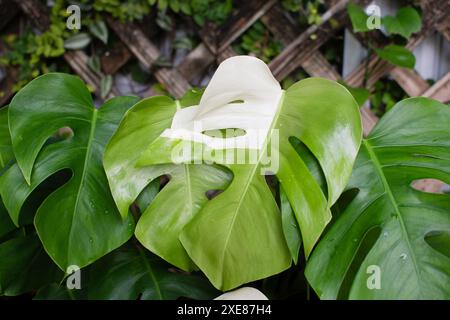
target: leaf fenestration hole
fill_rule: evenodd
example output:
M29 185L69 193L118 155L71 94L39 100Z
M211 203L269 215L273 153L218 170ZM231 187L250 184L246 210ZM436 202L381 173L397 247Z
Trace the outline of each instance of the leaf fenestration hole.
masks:
M435 230L437 231L432 231L425 235L424 239L426 243L432 247L435 250L450 258L450 231L448 230Z
M205 192L205 196L209 199L207 200L211 200L217 196L224 191L222 190L209 190Z
M62 127L55 131L55 132L52 136L54 139L59 140L63 140L68 139L74 136L74 132L72 128L68 127Z
M341 213L345 211L345 210L351 202L355 199L358 194L360 190L357 188L350 188L352 189L345 190L338 199L331 209L332 211L334 221Z
M54 173L48 177L35 188L26 200L23 205L20 212L20 219L19 224L25 224L32 223L35 214L38 208L49 195L68 182L72 178L73 174L72 169L63 169L59 171Z
M246 131L242 129L238 128L224 128L222 129L206 130L201 133L214 138L232 138L246 135Z
M446 185L443 181L437 179L429 178L427 179L419 179L415 180L410 184L411 188L412 188L418 191L426 193L438 194L442 194L444 193L444 189Z
M341 285L338 295L339 300L344 300L348 299L350 292L352 284L361 265L365 259L367 255L378 239L381 233L382 228L379 226L372 226L365 234L360 242L359 246L355 255L346 273Z
M325 197L328 198L328 193L326 179L324 173L318 160L305 144L295 137L289 137L289 141L294 149L295 149L297 153L306 165L320 187Z

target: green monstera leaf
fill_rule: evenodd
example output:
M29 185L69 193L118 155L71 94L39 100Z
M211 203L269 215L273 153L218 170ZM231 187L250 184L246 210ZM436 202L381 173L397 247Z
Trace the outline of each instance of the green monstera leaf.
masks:
M33 235L22 236L24 235L8 240L0 244L0 295L13 296L21 294L38 289L42 286L50 283L54 281L59 281L63 279L63 273L51 260L44 250L37 236Z
M143 248L134 241L130 242L115 250L81 271L81 277L80 281L81 289L67 289L65 282L61 284L54 283L41 288L34 299L45 300L84 300L88 299L99 300L166 300L182 298L197 299L211 299L221 294L209 282L204 276L197 274L187 274L183 273Z
M95 108L89 91L80 79L69 75L55 73L42 76L29 83L14 97L9 107L9 125L13 148L17 162L0 177L0 193L12 219L17 226L21 223L20 214L25 201L36 188L49 177L63 170L70 170L72 174L69 180L45 199L37 211L34 220L35 227L45 249L63 271L70 265L85 266L126 242L132 235L134 227L131 217L125 220L121 219L110 192L102 161L104 147L112 135L126 110L138 100L134 97L119 97L108 101L99 109ZM59 128L70 127L73 132L73 136L51 143L47 142Z
M265 64L254 57L232 57L222 63L204 93L198 106L182 108L177 102L165 97L152 98L138 104L129 111L106 149L104 163L115 201L125 218L129 206L148 183L163 173L171 176L172 188L165 186L138 222L135 235L146 247L179 267L184 267L174 257L183 251L183 259L189 259L205 273L216 288L227 290L248 282L278 273L288 268L292 260L283 232L280 210L265 180L265 174L276 173L291 205L300 229L306 255L310 252L331 218L330 207L337 199L348 181L361 139L361 123L357 104L349 92L341 85L324 79L310 79L297 83L284 93ZM319 162L327 183L326 196L291 142L293 137L303 142ZM216 158L220 153L226 157L235 151L251 157L254 150L259 151L255 159L246 163L229 163ZM214 130L234 128L245 134L230 138L212 137L206 133ZM233 148L219 148L221 142L237 143ZM159 195L172 203L173 209L158 199ZM223 190L213 197L207 197L208 191ZM198 138L204 138L207 143L199 142ZM257 136L249 134L253 128ZM194 152L178 152L189 149ZM250 136L257 138L249 141Z
M413 188L412 183L419 179L432 178L450 183L450 107L426 98L410 98L399 103L384 116L363 143L357 159L352 177L347 188L357 195L348 204L313 252L306 269L307 278L320 297L326 299L344 298L357 299L450 299L450 258L448 251L450 244L450 195L426 193Z
M177 108L177 103L168 97L152 97L141 101L128 111L118 129L108 145L105 153L104 164L117 205L124 219L128 216L129 207L134 202L149 183L164 175L168 175L171 179L164 188L156 195L151 206L141 208L143 213L136 227L136 235L143 245L179 268L186 270L193 270L197 268L185 251L178 239L180 233L185 224L208 200L206 191L223 189L231 178L227 171L211 166L185 165L176 166L172 164L141 168L136 166L137 160L149 144L157 138L165 128L169 127Z
M137 245L130 244L122 247L109 254L94 264L89 272L88 299L127 300L134 300L138 299L149 300L177 299L181 297L195 299L211 299L218 295L218 291L213 288L206 278L198 275L189 275L181 273L159 258Z
M4 169L10 162L14 157L11 140L9 132L8 121L8 108L7 106L0 109L0 176L4 171ZM15 227L4 205L2 200L0 198L0 237L15 229Z

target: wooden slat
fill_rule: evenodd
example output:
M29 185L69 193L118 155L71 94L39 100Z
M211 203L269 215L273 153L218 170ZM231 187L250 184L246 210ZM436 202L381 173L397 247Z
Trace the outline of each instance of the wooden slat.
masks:
M100 96L100 84L101 78L88 67L87 63L89 58L83 51L79 50L72 51L68 51L64 54L64 58L68 64L73 70L77 74L88 84L93 88L96 93ZM110 92L106 97L107 100L115 96L119 95L117 88L113 86Z
M2 29L16 16L19 11L19 9L12 0L0 0L0 30Z
M177 68L178 72L189 81L193 80L203 73L207 69L209 65L216 61L219 63L224 60L236 54L229 44L241 35L247 28L270 8L276 1L268 2L261 8L259 1L251 1L245 4L245 10L242 8L238 16L231 18L229 22L218 30L216 27L210 24L206 24L199 34L203 42L199 45L190 53L184 59ZM218 46L217 39L219 33L221 42Z
M261 20L269 30L284 46L288 46L291 42L295 40L296 36L300 31L295 22L286 15L280 5L275 5L261 17ZM318 50L315 54L306 59L301 63L301 67L310 75L316 77L323 77L334 80L340 79L340 76L337 72Z
M348 18L346 12L346 7L349 1L347 0L340 0L336 5L330 8L322 17L322 22L318 25L312 25L287 46L279 55L272 60L269 66L278 80L282 80L284 78L301 65L302 63L313 55L317 53L318 49L339 31L344 25L348 24ZM361 0L357 2L362 5L368 4L371 1L365 0ZM333 19L333 24L329 23L331 19ZM313 38L310 36L315 35Z
M114 74L130 60L133 56L127 47L120 41L118 41L100 57L102 71L106 74Z
M276 57L271 61L269 65L276 78L281 81L284 78L297 68L301 63L312 55L323 44L330 38L332 30L325 31L328 20L332 17L336 17L340 12L341 14L337 21L342 21L344 17L343 15L345 7L348 1L346 0L341 0L339 3L326 12L321 25L311 25L308 29L295 39ZM318 37L314 40L310 39L314 33Z
M157 47L145 36L143 32L138 26L133 23L121 23L111 17L108 17L107 20L109 27L118 35L121 40L129 49L140 62L149 70L152 68L155 62L159 57L160 53Z
M443 35L448 42L450 42L450 19L447 19L441 22L436 25L436 29Z
M362 107L360 109L363 125L363 135L366 137L371 131L378 121L379 120L377 116L367 107Z
M402 68L394 68L390 74L393 78L402 88L409 96L420 96L429 88L429 84L414 70Z
M108 24L115 32L121 40L144 66L150 71L152 70L156 61L160 55L158 48L148 39L140 28L135 23L121 23L109 17L107 20ZM158 82L164 85L167 90L175 97L181 97L190 87L190 85L186 79L175 69L172 70L168 68L159 68L154 71L154 75Z
M244 7L240 9L240 15L232 16L226 24L218 30L218 38L220 41L217 46L217 52L221 52L225 50L235 40L251 26L255 22L268 10L276 3L276 0L270 0L261 2L260 0L246 0Z
M189 82L196 78L200 75L207 69L209 65L215 61L215 57L205 45L202 43L199 45L187 55L177 68L180 74L185 77Z
M288 45L296 38L300 31L298 27L289 14L286 13L283 9L280 4L276 4L261 17L262 22L275 37L277 39L286 46Z
M450 100L450 72L448 72L445 76L438 81L426 91L423 95L423 96L432 98L438 100L442 102L449 102Z
M50 22L48 11L46 7L39 1L35 0L14 0L16 4L30 19L38 30L42 32L48 29Z

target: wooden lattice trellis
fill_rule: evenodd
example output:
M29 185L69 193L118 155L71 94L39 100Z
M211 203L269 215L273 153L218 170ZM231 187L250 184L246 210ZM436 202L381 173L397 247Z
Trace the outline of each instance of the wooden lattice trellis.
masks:
M286 16L278 0L247 0L238 2L238 12L232 16L219 28L209 25L198 31L202 42L188 54L176 68L157 67L156 62L160 55L158 48L145 34L137 23L122 23L109 17L107 23L121 41L118 57L113 63L113 71L121 67L134 55L174 97L180 97L190 88L192 80L199 76L212 64L216 64L226 58L236 54L230 45L256 21L260 20L284 46L283 51L270 62L269 66L277 79L282 80L301 66L310 76L324 77L334 80L341 80L341 77L318 50L341 30L350 24L345 10L349 0L326 0L327 11L323 14L321 23L302 30L293 20ZM445 102L450 101L450 72L431 87L416 71L397 67L379 60L375 55L370 57L368 63L372 71L367 83L370 86L383 76L390 75L403 89L410 96L426 96ZM450 11L450 0L422 0L420 2L423 13L423 27L421 32L413 36L407 43L407 47L412 49L419 45L426 37L436 31L441 32L450 42L450 20L446 16ZM49 24L47 9L39 0L0 0L13 6L17 5L32 21L38 29L44 30ZM83 51L70 51L64 54L64 58L74 71L98 92L100 80L99 76L90 70L86 64L88 57ZM351 86L361 86L363 82L366 62L363 62L343 80ZM377 121L377 117L367 108L361 108L365 135L369 132ZM386 40L380 31L374 38L379 44ZM358 5L369 5L370 0L357 0ZM109 96L117 95L117 90L113 87ZM14 70L10 70L11 80L14 75ZM6 96L3 100L10 98Z
M255 22L259 19L284 46L284 50L268 64L277 79L282 80L298 67L302 67L310 76L324 77L334 80L341 80L340 76L318 50L343 28L348 26L349 22L345 10L348 0L325 0L328 10L323 14L321 25L314 25L301 32L299 26L286 16L277 0L262 1L258 0L241 1L238 12L219 28L208 25L198 32L203 42L192 50L176 68L159 68L154 65L160 55L159 50L136 23L121 23L111 18L106 19L109 25L122 41L126 48L119 48L120 58L114 65L115 71L133 55L148 69L152 71L157 81L164 85L173 96L179 97L191 87L190 82L211 65L235 54L230 45ZM413 70L396 67L385 62L379 62L377 56L371 56L368 65L374 67L368 82L369 87L384 75L390 74L409 96L423 95L445 102L450 100L450 72L431 87ZM450 9L450 1L434 0L422 0L421 4L423 11L423 27L421 32L410 39L407 45L411 50L418 45L437 29L450 41L450 20L445 18ZM47 9L39 0L3 0L3 7L16 7L14 3L29 17L38 29L45 30L49 24ZM67 51L63 57L78 76L98 91L100 78L87 67L87 55L82 51ZM351 86L360 86L364 79L365 61L343 80ZM365 134L370 131L377 119L368 109L362 109ZM375 39L381 43L385 40L380 31ZM367 5L371 1L365 0L358 0L359 5ZM118 93L114 87L109 95L113 96ZM13 79L15 70L11 70Z

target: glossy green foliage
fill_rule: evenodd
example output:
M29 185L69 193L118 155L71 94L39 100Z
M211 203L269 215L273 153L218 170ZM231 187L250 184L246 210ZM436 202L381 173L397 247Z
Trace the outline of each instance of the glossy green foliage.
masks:
M195 299L212 299L220 294L207 280L204 276L197 274L189 274L183 273L149 252L134 241L131 241L110 253L89 266L80 271L80 289L68 289L64 280L61 284L53 283L42 287L33 299L44 300L83 300L87 299L96 300L166 300L182 298Z
M0 175L5 171L7 166L11 163L14 157L12 149L12 145L10 136L9 132L8 121L8 108L7 106L0 109L0 171ZM15 229L15 227L7 212L2 200L0 198L0 238L9 232Z
M42 286L54 281L58 281L63 278L63 274L47 255L44 250L36 235L29 235L27 236L20 236L6 241L0 244L0 295L13 296L39 289Z
M414 55L411 51L406 48L402 46L396 45L389 45L379 49L374 49L379 57L393 64L398 66L412 69L415 65L416 60Z
M116 250L103 258L93 265L89 273L89 282L88 299L114 300L119 299L135 300L137 299L150 300L176 299L181 297L195 299L212 299L219 294L203 276L183 274L168 264L138 245L126 245L121 248Z
M136 234L138 238L147 248L180 267L185 267L191 258L218 289L227 290L246 282L266 277L284 270L290 266L292 260L283 232L280 211L260 171L262 163L224 165L228 170L206 165L173 165L170 160L171 150L183 141L159 138L163 130L170 126L172 117L176 110L176 102L164 97L155 97L140 102L129 111L106 149L104 163L114 197L121 212L126 218L129 206L149 182L162 174L172 174L169 184L163 188L138 223ZM280 168L277 175L283 186L301 230L307 256L331 217L330 207L338 198L348 179L361 140L361 126L357 104L347 90L338 84L324 79L309 79L295 84L286 92L272 127L280 131ZM326 197L307 166L290 143L290 137L297 137L309 148L320 164L328 185ZM212 190L225 190L209 201L206 192ZM168 189L171 182L174 188Z
M349 3L347 7L347 12L349 16L352 23L353 31L356 32L367 32L371 30L367 25L367 20L368 22L369 17L364 10L364 9L357 5L353 3Z
M175 101L167 97L155 97L141 100L126 114L118 130L109 143L105 154L104 165L109 179L112 192L124 220L128 215L128 209L148 183L164 175L170 175L170 181L155 198L153 204L147 208L140 208L143 212L136 228L136 235L143 245L176 266L185 270L195 270L195 265L188 256L178 239L180 233L186 222L190 220L208 200L205 193L210 190L216 190L223 189L230 179L229 174L222 169L211 166L182 165L178 166L172 164L150 167L136 167L137 161L148 145L158 137L165 128L169 127L177 107Z
M9 108L9 124L14 152L17 162L0 177L0 193L12 219L17 226L21 224L21 209L32 192L43 182L51 176L63 170L71 170L71 178L45 199L37 211L34 222L38 234L47 252L63 271L70 265L74 264L82 267L89 264L127 241L132 236L134 225L132 219L121 219L111 195L102 164L103 149L116 128L123 114L137 99L133 97L118 97L107 102L99 110L94 107L90 93L78 77L56 73L42 76L32 81L13 98ZM48 141L62 127L71 127L73 136L55 141Z
M450 195L426 193L413 188L412 183L419 179L431 178L450 183L450 107L426 98L410 98L399 103L383 117L363 143L357 159L352 177L347 188L355 195L333 224L313 253L306 270L307 278L320 297L324 299L348 298L353 299L450 299L450 258L448 251L450 244ZM375 271L378 267L379 287L373 287Z
M402 36L408 40L413 33L419 32L422 26L421 17L419 13L413 8L409 7L403 7L398 10L396 16L387 16L383 18L383 24L389 34L398 34Z

